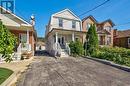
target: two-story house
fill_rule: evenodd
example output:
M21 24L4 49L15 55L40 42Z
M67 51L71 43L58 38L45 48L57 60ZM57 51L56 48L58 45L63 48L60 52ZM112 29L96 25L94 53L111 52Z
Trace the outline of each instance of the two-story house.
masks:
M59 56L64 57L68 55L69 55L70 51L68 44L69 43L72 41L74 41L78 39L79 40L83 43L84 39L83 34L84 34L86 33L82 31L82 21L72 12L68 9L64 9L66 10L63 10L52 15L51 16L51 17L47 26L46 27L45 37L46 43L46 49L51 55L55 56Z
M98 35L99 45L102 45L100 46L105 45L113 46L113 27L115 24L109 19L100 23L92 16L91 15L87 17L82 20L82 23L83 31L87 32L90 27L91 24L95 24L96 26L96 30Z

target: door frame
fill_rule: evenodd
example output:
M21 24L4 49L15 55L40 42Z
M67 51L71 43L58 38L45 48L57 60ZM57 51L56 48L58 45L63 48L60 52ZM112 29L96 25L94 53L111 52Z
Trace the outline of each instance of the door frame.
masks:
M65 36L62 36L58 37L58 43L62 45L65 44ZM60 39L60 43L59 41Z

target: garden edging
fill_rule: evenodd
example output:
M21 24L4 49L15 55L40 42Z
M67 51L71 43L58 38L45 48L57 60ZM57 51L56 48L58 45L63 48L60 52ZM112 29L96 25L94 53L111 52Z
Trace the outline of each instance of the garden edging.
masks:
M94 58L87 56L88 59L94 60L100 62L104 64L109 65L116 68L129 72L130 72L130 67L122 65L116 64L113 62L106 60L95 58Z

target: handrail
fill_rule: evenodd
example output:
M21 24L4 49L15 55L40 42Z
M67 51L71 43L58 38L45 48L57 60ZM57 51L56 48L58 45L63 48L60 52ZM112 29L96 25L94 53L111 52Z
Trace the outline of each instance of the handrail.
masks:
M55 51L59 54L61 54L61 47L59 43L54 43L53 45L53 49L51 49Z
M67 42L65 46L66 48L66 52L67 50L68 55L70 55L70 48Z
M21 53L21 43L20 43L17 49L17 52L20 53Z

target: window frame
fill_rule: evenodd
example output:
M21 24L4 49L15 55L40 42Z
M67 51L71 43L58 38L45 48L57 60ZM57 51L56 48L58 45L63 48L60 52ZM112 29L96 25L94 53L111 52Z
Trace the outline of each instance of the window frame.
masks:
M58 18L59 23L59 27L63 27L63 19L62 18Z
M110 32L111 32L112 27L110 26L105 26L105 30L106 30ZM108 29L109 29L110 30L108 30Z
M19 36L19 43L27 43L27 34L23 33L20 33Z
M72 28L76 28L76 21L72 21Z
M91 26L91 24L89 23L86 24L86 29L88 30Z
M128 45L130 45L130 38L128 38Z

